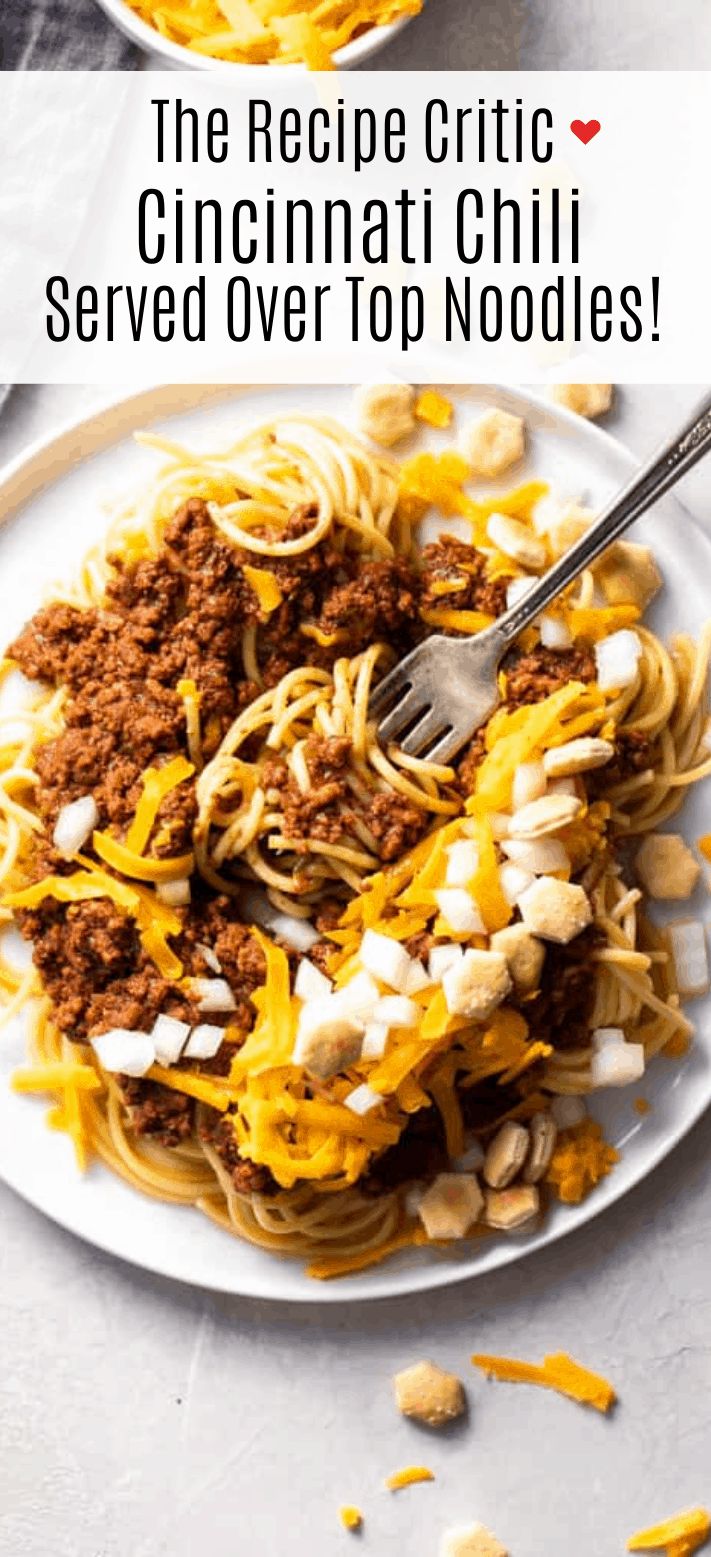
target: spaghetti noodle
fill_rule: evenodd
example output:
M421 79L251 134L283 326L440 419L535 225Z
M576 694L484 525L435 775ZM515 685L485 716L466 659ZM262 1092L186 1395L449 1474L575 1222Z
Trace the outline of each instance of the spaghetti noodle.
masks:
M359 1269L393 1249L446 1236L417 1214L411 1185L431 1186L510 1118L524 1124L560 1097L586 1095L595 1085L597 1035L614 1032L645 1055L680 1051L690 1036L665 938L649 924L626 860L627 843L670 819L689 785L711 772L706 737L706 690L711 631L664 646L629 603L601 604L594 577L587 573L554 610L568 647L546 650L530 628L502 672L502 705L454 769L381 749L367 711L372 684L427 631L470 632L498 615L523 568L489 541L486 520L497 510L534 529L540 483L495 499L473 499L458 456L418 456L403 467L368 450L329 418L292 416L249 432L225 451L200 455L159 438L141 437L167 459L155 481L119 510L106 541L22 633L0 667L0 689L25 673L26 705L0 718L0 995L6 1020L29 1011L31 1064L17 1086L56 1095L49 1123L71 1134L82 1167L95 1155L128 1183L157 1199L196 1206L221 1226L271 1251L308 1256L318 1276ZM553 853L514 839L523 811L515 774L532 774L539 800L567 794L566 819L547 830ZM622 690L600 686L596 645L633 631L636 660ZM584 914L574 931L529 926L533 880ZM63 856L54 843L58 817L91 795L100 824ZM100 1034L154 1043L147 1065L131 1074L101 1063ZM535 981L522 982L496 937L515 925L541 950ZM604 763L548 783L544 756L592 741ZM471 527L471 541L446 538L420 549L417 527L436 504ZM16 920L35 949L32 968L13 961L11 927ZM463 1002L447 969L477 967L481 986ZM157 1038L166 1020L181 1046L165 1055ZM502 990L485 1006L481 984L496 970ZM474 1235L486 1230L486 1210L467 1224ZM556 539L538 526L551 561Z

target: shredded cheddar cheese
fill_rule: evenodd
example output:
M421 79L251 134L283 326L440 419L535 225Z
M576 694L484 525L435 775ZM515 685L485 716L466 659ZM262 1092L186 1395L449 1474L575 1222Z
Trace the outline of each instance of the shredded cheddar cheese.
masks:
M83 1090L93 1091L102 1089L103 1084L101 1078L93 1067L82 1063L56 1062L17 1069L12 1075L11 1086L14 1091L25 1093L61 1091L70 1085Z
M423 0L171 0L129 0L133 10L163 36L197 54L252 65L302 63L312 70L333 70L333 54L362 32L379 25L386 25L403 16L418 14Z
M222 1112L226 1111L234 1097L226 1087L211 1079L191 1072L175 1070L154 1064L147 1073L149 1078L172 1090L182 1092Z
M142 777L143 791L137 806L135 815L126 835L125 842L126 849L137 855L143 854L155 822L160 805L167 795L181 783L193 776L195 769L184 757L176 757L161 768L148 768ZM186 699L190 697L198 698L194 682L179 682L178 693Z
M610 1410L617 1398L613 1386L602 1377L581 1366L565 1353L547 1355L541 1366L514 1359L486 1354L473 1354L471 1361L489 1377L504 1382L527 1383L555 1390L582 1404L588 1405L604 1414Z
M488 723L486 731L486 756L477 771L477 780L474 793L467 802L467 811L496 811L506 809L510 803L513 780L518 766L530 760L543 750L564 743L580 733L580 720L585 719L587 729L600 723L604 715L604 703L600 695L580 682L572 681L536 704L523 706L511 712L504 708L499 709Z
M32 909L38 907L45 899L50 897L59 902L70 903L106 896L112 899L116 905L130 912L137 910L137 894L130 888L117 881L106 873L98 870L77 872L71 876L61 877L51 875L27 888L6 895L3 900L4 907Z
M344 1505L339 1512L339 1516L341 1523L346 1530L353 1532L357 1532L362 1528L363 1522L363 1515L358 1507L351 1505Z
M631 1552L654 1550L665 1550L668 1557L691 1557L708 1539L711 1528L711 1516L706 1508L698 1507L675 1515L659 1524L637 1532L627 1540L627 1550Z
M415 417L431 426L441 429L445 429L450 425L453 414L453 404L443 395L430 387L421 391L415 403L414 410Z
M433 1481L435 1479L434 1474L428 1467L415 1465L406 1467L393 1473L386 1478L385 1487L391 1491L397 1491L417 1483Z
M569 628L575 638L596 642L613 632L633 626L639 619L641 613L638 607L633 605L614 605L599 607L574 607L564 613Z
M430 505L436 504L445 516L459 514L472 522L472 541L480 544L486 541L486 522L494 512L529 520L534 506L549 490L545 483L533 481L525 483L509 492L487 499L477 501L467 495L462 488L471 474L467 460L454 449L437 454L420 453L403 462L400 472L401 504L409 517L416 518Z
M440 607L422 609L421 614L422 620L427 624L433 626L461 632L471 635L481 632L493 622L494 618L486 613L473 610L457 610L456 608Z
M191 851L182 855L165 858L150 858L137 853L108 834L96 831L93 836L93 846L96 853L103 862L127 877L149 883L168 882L189 876L194 866L194 855Z
M559 1200L565 1203L580 1203L602 1178L608 1175L619 1158L618 1151L604 1140L601 1127L595 1121L586 1119L581 1124L563 1132L558 1141L546 1175L547 1182L551 1185Z
M120 882L91 861L79 856L79 861L87 868L67 877L49 876L27 888L8 895L3 899L4 905L13 908L35 908L48 898L64 903L74 903L107 896L119 908L136 919L144 947L165 977L176 980L182 976L182 964L167 943L167 935L177 935L181 929L181 921L175 912L159 902L156 897L145 888Z
M242 571L250 586L256 594L261 612L268 615L280 605L283 599L283 594L274 573L269 570L243 564Z
M97 1071L92 1066L79 1060L50 1062L20 1069L14 1072L11 1081L12 1089L22 1094L41 1092L54 1094L61 1100L47 1114L49 1128L61 1131L69 1135L73 1145L78 1168L82 1173L87 1168L90 1152L89 1139L83 1114L83 1100L87 1094L103 1090L105 1084Z
M299 630L303 635L312 639L321 647L331 647L346 640L347 635L344 630L338 629L327 633L314 623L299 623Z

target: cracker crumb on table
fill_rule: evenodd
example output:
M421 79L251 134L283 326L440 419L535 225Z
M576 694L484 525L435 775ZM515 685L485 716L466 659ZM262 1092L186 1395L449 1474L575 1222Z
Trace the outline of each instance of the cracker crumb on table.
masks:
M415 1364L395 1375L393 1382L398 1409L403 1415L432 1427L443 1426L461 1416L466 1408L464 1386L458 1377L425 1360Z

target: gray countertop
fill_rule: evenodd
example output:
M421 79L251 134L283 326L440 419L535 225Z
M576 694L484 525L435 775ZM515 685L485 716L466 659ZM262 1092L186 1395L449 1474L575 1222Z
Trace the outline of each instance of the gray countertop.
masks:
M687 1505L710 1500L711 1337L708 1242L711 1232L711 1151L704 1119L664 1165L604 1217L521 1264L443 1292L367 1305L307 1309L213 1296L146 1275L102 1255L54 1227L1 1186L0 1299L4 1388L0 1397L0 1552L6 1557L279 1557L335 1557L353 1550L382 1557L436 1557L439 1534L448 1525L482 1518L510 1547L513 1557L618 1557L633 1529ZM497 1351L534 1359L561 1348L610 1376L621 1402L609 1421L547 1392L485 1383L469 1364L471 1351ZM470 1420L446 1436L427 1435L397 1417L389 1383L391 1372L425 1354L460 1373L470 1389ZM16 392L0 419L0 461L60 416L107 396L91 390L25 389ZM694 399L693 389L625 390L611 427L642 453ZM382 1490L386 1473L413 1462L430 1464L438 1480L394 1495ZM348 1536L338 1525L337 1507L350 1500L367 1516L363 1537ZM684 496L700 516L711 493L708 478L697 474Z
M608 5L592 0L492 0L427 0L422 16L374 60L369 68L384 70L422 69L435 70L615 70L704 69L711 59L711 11L697 0L679 0L673 8L657 0L642 7L637 0L620 0L620 4Z

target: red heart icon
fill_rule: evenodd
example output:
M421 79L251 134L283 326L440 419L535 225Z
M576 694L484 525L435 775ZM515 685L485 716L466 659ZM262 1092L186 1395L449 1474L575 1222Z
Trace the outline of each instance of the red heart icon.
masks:
M571 121L570 128L573 133L585 146L598 134L601 128L600 122L595 119L585 122L579 119Z

